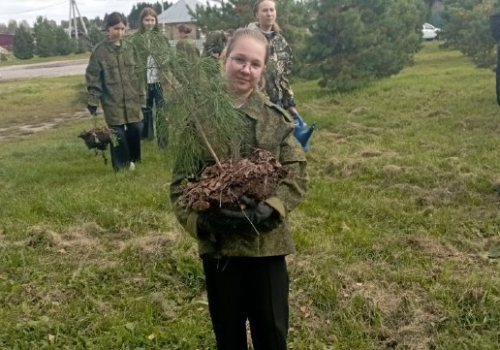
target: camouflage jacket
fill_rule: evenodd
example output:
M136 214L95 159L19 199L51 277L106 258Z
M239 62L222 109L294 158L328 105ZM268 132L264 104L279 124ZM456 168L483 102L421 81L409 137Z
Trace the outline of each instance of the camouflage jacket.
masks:
M264 201L280 214L275 220L279 220L275 229L268 231L263 231L258 234L254 233L228 232L220 234L217 242L198 236L197 222L198 216L197 212L186 209L181 205L182 195L182 183L187 180L192 181L187 175L179 172L174 169L173 178L170 188L171 199L176 217L180 223L193 237L198 239L199 255L220 256L241 256L254 257L284 255L289 254L295 251L288 215L302 200L307 190L309 180L306 170L306 159L302 148L293 135L294 124L292 118L284 111L270 102L266 97L255 91L240 109L242 118L247 121L248 131L242 138L244 142L240 150L242 156L251 153L254 148L260 148L270 151L288 171L288 175L279 184L275 196L269 198ZM200 172L204 166L214 164L213 158L200 161Z
M187 38L182 38L184 39L179 39L176 44L176 51L180 54L184 55L189 62L194 62L199 59L200 55L200 53L193 39Z
M221 55L224 49L227 42L226 36L222 30L214 31L207 34L203 49L203 57L212 57L212 54L216 54Z
M141 121L143 117L141 107L146 105L145 88L144 80L140 78L139 66L138 59L132 47L124 42L119 46L114 45L109 39L106 39L98 44L91 55L86 71L86 85L88 93L88 104L96 106L100 103L103 109L105 120L108 125L119 125Z
M274 32L267 33L263 32L269 43L269 58L266 71L266 92L272 102L286 109L295 106L294 95L288 79L288 75L291 74L293 63L293 57L292 50L284 37L278 32L272 31ZM257 23L250 23L248 27L260 30Z

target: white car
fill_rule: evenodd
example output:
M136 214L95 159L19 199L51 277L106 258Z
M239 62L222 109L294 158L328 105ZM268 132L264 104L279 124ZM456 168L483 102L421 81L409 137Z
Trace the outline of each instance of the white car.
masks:
M422 27L422 39L427 40L432 40L437 39L441 30L440 28L435 27L432 25L428 23L424 23Z

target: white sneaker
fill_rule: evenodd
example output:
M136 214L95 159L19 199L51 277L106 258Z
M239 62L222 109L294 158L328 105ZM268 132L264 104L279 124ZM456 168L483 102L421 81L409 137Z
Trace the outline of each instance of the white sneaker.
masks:
M130 162L129 169L130 170L132 171L135 170L135 164L132 162Z

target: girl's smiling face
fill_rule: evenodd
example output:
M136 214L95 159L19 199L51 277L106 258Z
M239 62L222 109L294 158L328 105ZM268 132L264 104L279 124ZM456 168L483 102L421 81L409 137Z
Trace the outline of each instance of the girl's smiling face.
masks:
M229 86L229 91L237 95L244 96L248 96L258 84L262 77L264 71L265 65L267 45L251 37L240 37L234 45L229 53L228 51L225 61L225 72L230 81Z

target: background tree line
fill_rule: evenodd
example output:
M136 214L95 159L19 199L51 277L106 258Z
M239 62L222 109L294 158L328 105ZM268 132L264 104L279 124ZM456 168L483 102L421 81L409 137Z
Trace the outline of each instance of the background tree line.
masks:
M0 32L14 34L13 47L14 56L19 59L30 59L36 55L41 57L62 56L74 53L82 53L91 50L91 48L105 38L105 33L103 28L107 15L106 13L103 20L99 17L89 20L87 17L77 18L77 28L73 28L71 35L68 33L69 25L69 21L61 21L61 25L57 25L55 21L42 17L37 17L36 21L31 28L27 21L23 21L18 25L17 21L11 20L7 25L0 22ZM153 4L144 2L140 2L133 6L127 18L131 29L137 29L139 25L139 19L140 13L144 7L153 7L160 14L162 7L160 1ZM84 34L84 29L81 22L82 20L88 31L88 35ZM164 9L168 8L171 4L164 2ZM76 39L75 31L79 32Z
M301 78L318 79L321 86L336 91L348 91L400 72L404 67L412 64L414 54L422 47L421 30L423 22L429 22L442 28L442 49L458 49L479 67L494 67L496 62L496 43L491 35L489 27L489 16L500 11L500 0L301 0L277 0L278 22L284 35L294 50L294 75ZM69 38L62 28L68 26L67 22L58 27L54 22L40 17L31 29L24 22L19 25L13 20L3 27L6 32L15 30L14 52L18 58L30 58L35 54L40 56L63 55L87 50L105 36L101 29L103 21L98 17L92 20L83 18L90 31L88 38L78 41ZM204 34L213 30L244 27L254 20L253 11L254 0L220 0L216 6L207 4L191 12L195 22ZM132 29L139 27L139 13L145 6L150 6L161 12L161 3L137 2L128 16L129 24ZM164 10L172 4L164 1Z

